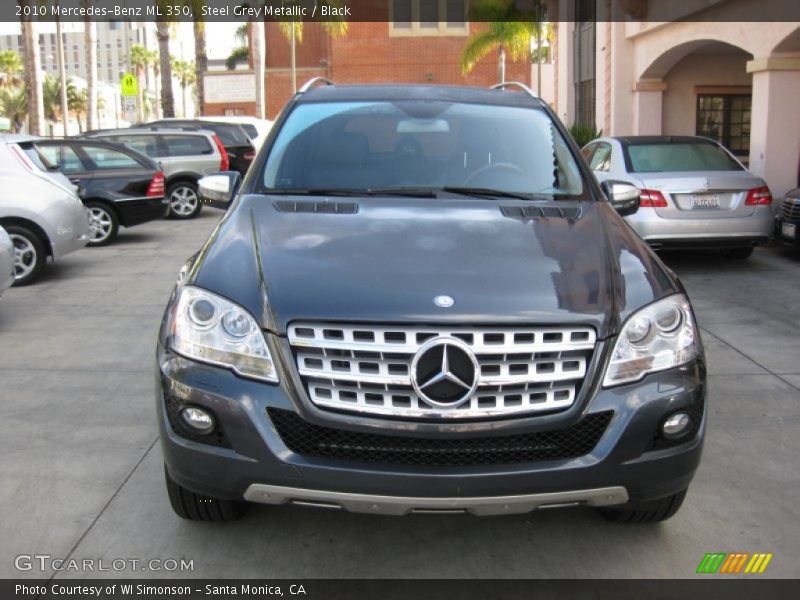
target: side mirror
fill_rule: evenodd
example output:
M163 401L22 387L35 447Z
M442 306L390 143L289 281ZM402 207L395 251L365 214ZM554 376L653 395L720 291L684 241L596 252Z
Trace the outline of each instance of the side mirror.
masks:
M235 171L225 171L203 177L198 182L198 189L200 201L215 208L226 210L229 206L238 189L241 179L241 175Z
M635 186L626 182L609 180L601 183L601 187L609 200L613 208L617 211L620 216L626 216L634 214L638 211L640 204L640 190Z

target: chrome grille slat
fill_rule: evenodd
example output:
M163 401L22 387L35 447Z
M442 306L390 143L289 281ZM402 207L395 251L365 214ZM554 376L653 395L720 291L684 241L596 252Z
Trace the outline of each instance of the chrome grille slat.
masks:
M298 370L312 402L319 407L378 415L459 419L559 410L573 405L586 374L596 342L594 329L582 326L555 327L551 326L531 327L397 326L358 324L301 323L290 323L288 335ZM411 382L410 366L415 354L426 341L436 337L449 337L462 340L476 356L480 370L477 389L467 402L454 408L434 407L416 395Z
M782 206L782 217L787 220L800 220L800 198L794 198L788 197L784 199Z

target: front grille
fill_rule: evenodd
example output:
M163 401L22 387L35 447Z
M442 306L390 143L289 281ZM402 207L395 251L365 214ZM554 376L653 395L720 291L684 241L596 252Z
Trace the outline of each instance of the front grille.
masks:
M501 436L458 439L443 439L397 436L355 432L319 426L307 422L294 412L269 407L268 414L282 440L291 451L301 455L362 462L424 466L472 466L527 463L538 461L575 458L586 455L595 447L605 431L613 415L612 411L589 414L577 423L567 428L531 433Z
M800 198L795 198L787 197L783 200L781 213L784 220L791 221L800 221Z
M299 373L312 403L323 408L380 415L420 418L475 418L563 410L573 405L586 375L596 341L594 329L585 326L565 327L481 327L340 325L317 323L294 323L289 326L288 336ZM467 346L477 360L477 386L469 399L459 406L434 406L416 392L412 383L412 362L423 344L436 338L454 340Z

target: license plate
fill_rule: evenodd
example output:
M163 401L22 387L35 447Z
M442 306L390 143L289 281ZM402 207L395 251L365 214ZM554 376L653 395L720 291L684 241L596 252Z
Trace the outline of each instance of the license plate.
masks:
M790 223L783 223L781 229L783 237L794 239L796 238L796 224Z
M720 204L720 199L718 195L692 195L692 208L697 209L719 208Z

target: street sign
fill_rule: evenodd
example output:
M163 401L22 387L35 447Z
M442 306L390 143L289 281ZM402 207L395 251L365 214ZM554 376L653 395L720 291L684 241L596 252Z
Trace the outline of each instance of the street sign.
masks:
M135 97L123 96L122 99L122 104L123 112L128 113L135 112L136 108L136 101Z
M134 97L138 95L138 82L136 77L131 73L125 73L122 77L120 82L121 88L121 95L124 97Z

